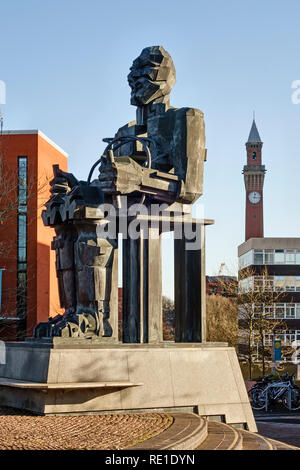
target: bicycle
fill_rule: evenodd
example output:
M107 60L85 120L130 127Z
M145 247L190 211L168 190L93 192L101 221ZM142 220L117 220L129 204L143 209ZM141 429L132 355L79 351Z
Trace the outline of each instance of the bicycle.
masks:
M291 411L295 411L300 409L300 388L295 384L294 375L286 374L279 379L275 379L271 376L265 376L259 381L249 390L248 395L253 409L258 410L267 409L269 405L273 405L276 403L281 401L284 406Z
M270 383L274 380L272 375L268 375L263 377L254 384L248 392L248 397L253 409L258 410L265 408L266 402L265 392L267 388L269 383Z
M286 379L288 380L289 384L289 390L284 394L282 398L282 402L285 407L291 411L296 411L300 409L300 389L295 383L295 376L294 374L290 376L286 373Z

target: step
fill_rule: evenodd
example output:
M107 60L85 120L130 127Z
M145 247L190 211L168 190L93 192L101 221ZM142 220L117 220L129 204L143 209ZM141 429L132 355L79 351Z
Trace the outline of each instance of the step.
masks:
M208 423L206 419L198 415L191 413L172 413L173 421L172 425L160 434L156 436L127 449L125 450L191 450L197 448L207 438L208 428Z
M65 390L88 389L119 389L139 386L144 385L141 383L134 383L127 381L121 381L91 382L75 382L53 383L42 383L30 381L26 381L15 379L11 379L3 377L0 377L0 387L6 387L24 389L32 389L44 391L49 390Z
M196 450L242 450L243 446L243 440L241 430L233 428L233 427L221 422L213 421L208 421L208 435L204 442L197 447Z
M240 430L241 435L243 440L242 450L274 450L274 447L270 441L270 440L258 434L254 433L244 430Z

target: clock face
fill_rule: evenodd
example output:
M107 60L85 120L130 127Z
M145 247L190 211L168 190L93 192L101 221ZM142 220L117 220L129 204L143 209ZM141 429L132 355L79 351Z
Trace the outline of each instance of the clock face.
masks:
M248 197L250 202L253 204L256 204L260 202L261 196L259 192L254 191L250 193L249 193Z

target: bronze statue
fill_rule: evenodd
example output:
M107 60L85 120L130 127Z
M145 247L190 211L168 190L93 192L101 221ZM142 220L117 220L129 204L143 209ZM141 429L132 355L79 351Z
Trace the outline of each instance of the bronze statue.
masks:
M175 69L170 55L160 46L146 47L137 59L135 59L128 75L128 81L131 88L131 104L137 105L136 120L120 128L114 138L123 138L123 143L115 153L115 164L106 169L103 165L99 176L100 186L105 194L133 194L137 192L146 195L146 199L171 203L175 201L190 204L196 201L202 195L203 173L203 163L205 159L205 138L203 113L197 109L189 108L183 108L177 109L170 106L170 93L175 81ZM152 149L152 158L148 161L141 141L135 140L135 137L148 138ZM125 137L129 138L127 143Z
M44 223L55 228L56 232L52 248L56 250L58 279L61 307L65 309L65 313L36 326L34 336L39 337L65 336L70 337L110 337L114 334L112 326L110 305L112 288L111 273L117 239L102 238L97 235L97 224L102 216L98 208L104 202L113 204L118 209L118 195L128 195L129 204L139 201L148 206L152 203L164 202L171 206L174 202L192 205L202 194L203 176L203 164L206 157L203 112L192 108L174 108L170 106L170 93L175 81L175 70L172 59L162 46L154 46L143 49L139 57L135 59L128 75L128 81L131 88L131 104L137 106L136 120L120 128L116 133L114 138L103 139L108 144L101 158L93 166L87 181L79 181L71 174L61 171L57 166L54 170L54 178L51 182L52 195L43 212ZM100 173L98 179L92 181L92 172L100 163Z

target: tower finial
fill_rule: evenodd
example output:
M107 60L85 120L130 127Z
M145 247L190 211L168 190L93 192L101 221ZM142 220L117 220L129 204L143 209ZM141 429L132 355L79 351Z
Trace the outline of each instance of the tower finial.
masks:
M255 122L255 110L253 110L253 119Z

